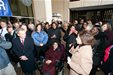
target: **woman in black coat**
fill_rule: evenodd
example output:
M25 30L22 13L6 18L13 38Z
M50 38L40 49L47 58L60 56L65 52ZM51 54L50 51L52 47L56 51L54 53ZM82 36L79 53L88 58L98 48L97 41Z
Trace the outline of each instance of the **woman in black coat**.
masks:
M72 26L69 26L68 30L65 34L63 38L65 42L66 40L66 54L67 58L69 55L71 58L71 54L69 52L70 49L68 48L70 48L69 45L73 44L76 49L77 44L76 40L77 36L78 31L77 33L76 29L74 25L70 25Z
M54 21L51 25L53 26L48 30L48 37L49 37L48 41L48 45L51 46L55 41L60 42L61 34L61 32L59 28L58 30L56 23Z
M104 55L106 43L107 43L107 34L103 32L102 31L100 26L99 25L95 25L92 30L92 34L94 35L95 41L93 48L93 67L91 72L90 75L95 75L96 73L96 71L98 67L101 63L101 61Z
M13 26L8 26L7 29L8 33L5 34L5 37L6 41L12 42L12 40L16 38L17 37L18 37L16 33L14 31L12 27ZM18 61L16 56L12 50L12 46L9 50L6 50L7 53L11 62L15 61L16 64Z

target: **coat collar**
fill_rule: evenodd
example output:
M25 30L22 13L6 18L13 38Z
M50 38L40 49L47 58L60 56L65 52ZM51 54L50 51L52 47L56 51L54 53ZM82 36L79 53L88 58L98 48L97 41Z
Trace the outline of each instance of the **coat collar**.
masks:
M77 46L75 51L80 52L81 50L85 50L87 47L91 47L91 45L85 45L83 46L79 47L81 46Z

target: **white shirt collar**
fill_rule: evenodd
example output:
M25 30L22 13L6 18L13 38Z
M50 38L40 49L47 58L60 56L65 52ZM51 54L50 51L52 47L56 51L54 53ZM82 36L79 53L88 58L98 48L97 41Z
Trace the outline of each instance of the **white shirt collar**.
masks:
M21 43L22 42L22 38L20 38ZM25 39L24 37L23 42Z

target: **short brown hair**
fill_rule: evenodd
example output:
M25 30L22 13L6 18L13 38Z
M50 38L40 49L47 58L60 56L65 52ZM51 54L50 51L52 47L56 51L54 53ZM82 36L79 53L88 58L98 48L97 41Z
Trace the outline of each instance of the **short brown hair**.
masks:
M95 40L92 34L90 34L92 33L86 30L84 30L79 33L79 37L80 37L82 42L82 46L85 45L89 45L93 46L94 44L94 40Z

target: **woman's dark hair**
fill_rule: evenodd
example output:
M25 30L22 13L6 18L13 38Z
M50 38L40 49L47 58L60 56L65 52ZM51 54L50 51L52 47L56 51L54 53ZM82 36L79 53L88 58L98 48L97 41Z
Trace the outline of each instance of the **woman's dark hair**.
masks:
M53 44L56 43L58 44L57 52L58 51L62 50L61 49L61 48L58 42L56 41L54 41L52 45L53 48Z
M10 28L12 28L12 26L7 26L7 30Z
M45 26L50 24L47 22L46 21Z
M67 30L68 35L70 31L72 26L74 26L76 30L76 27L74 25L70 25Z
M42 25L40 24L37 24L35 28L35 31L37 31L37 27L40 25L41 27L41 31L42 29Z
M57 40L56 42L55 40L52 45L55 43L59 44L58 43Z
M55 24L57 29L57 27L58 27L56 23L54 21L51 25L51 28L53 28L53 24Z
M58 24L63 24L62 23L62 21L57 21ZM59 22L60 22L61 23L59 23Z
M94 40L95 40L92 34L90 34L92 33L86 30L84 30L79 33L79 37L80 37L82 42L81 46L85 45L89 45L93 46L94 44Z

